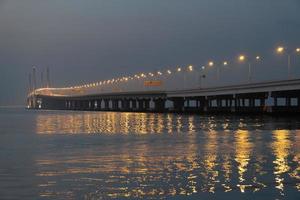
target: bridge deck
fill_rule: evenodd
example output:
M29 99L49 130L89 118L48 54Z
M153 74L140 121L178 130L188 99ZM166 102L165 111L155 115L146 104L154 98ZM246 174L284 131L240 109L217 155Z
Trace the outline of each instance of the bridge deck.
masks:
M28 96L29 108L54 109L58 108L63 109L74 110L78 109L83 110L116 110L131 111L135 110L148 111L164 111L168 110L183 111L199 111L203 112L214 111L219 112L223 111L230 112L244 111L259 112L272 112L276 111L291 112L300 112L300 79L295 79L291 80L285 80L246 84L224 86L222 87L200 88L182 90L166 91L139 91L102 93L86 94L56 95L53 93L49 94L41 92ZM166 109L166 100L172 101L173 107ZM191 101L195 102L193 106L189 105ZM152 108L150 102L154 102ZM280 102L283 97L284 103Z

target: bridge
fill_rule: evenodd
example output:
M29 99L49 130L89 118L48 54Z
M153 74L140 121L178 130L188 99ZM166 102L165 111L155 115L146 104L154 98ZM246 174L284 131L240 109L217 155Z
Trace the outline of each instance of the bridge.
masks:
M285 80L243 84L218 87L163 91L162 90L144 91L127 91L80 94L80 90L70 95L70 89L53 89L49 88L39 89L28 96L28 108L39 109L72 110L100 111L149 112L191 112L196 113L213 112L262 113L289 112L296 113L300 113L300 79L293 79L291 80ZM61 90L66 90L66 95L60 94Z
M220 82L221 76L221 71L229 65L229 61L219 62L218 66L214 61L209 61L206 66L202 66L197 68L191 65L184 67L177 67L173 69L162 70L146 73L142 73L85 84L61 88L51 88L48 83L46 87L36 88L35 67L33 71L33 88L30 80L30 91L27 98L27 106L31 109L79 110L94 111L113 111L136 112L181 112L206 113L300 113L300 78L293 78L291 60L291 55L300 55L300 48L287 54L288 59L287 72L288 76L278 80L253 81L253 64L261 61L261 56L255 56L252 60L244 55L238 57L238 62L246 64L246 76L242 79L247 80L238 83L224 84L214 84ZM285 53L286 48L282 47L278 47L276 51L279 55ZM211 82L206 81L209 77Z

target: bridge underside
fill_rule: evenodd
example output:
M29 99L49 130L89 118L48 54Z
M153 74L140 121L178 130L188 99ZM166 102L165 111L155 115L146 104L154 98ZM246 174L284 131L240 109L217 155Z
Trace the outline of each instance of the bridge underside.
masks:
M261 92L226 94L200 96L202 95L192 96L168 96L168 94L163 92L159 93L135 94L109 95L101 95L69 97L57 96L36 95L28 99L28 104L30 108L37 109L64 110L100 111L111 111L134 112L176 112L180 113L184 112L191 113L300 113L300 90L287 90L283 91Z

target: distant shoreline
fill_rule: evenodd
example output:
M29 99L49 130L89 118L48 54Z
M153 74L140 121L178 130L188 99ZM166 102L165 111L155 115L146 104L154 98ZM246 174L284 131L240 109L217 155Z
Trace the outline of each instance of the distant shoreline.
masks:
M21 105L0 105L0 108L24 108L27 106Z

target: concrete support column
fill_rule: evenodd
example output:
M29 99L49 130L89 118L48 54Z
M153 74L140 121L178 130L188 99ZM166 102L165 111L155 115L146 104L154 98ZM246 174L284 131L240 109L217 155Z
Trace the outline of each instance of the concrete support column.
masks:
M85 101L84 102L84 110L89 110L89 101L87 100Z
M84 110L84 101L80 100L78 101L79 107L78 109L80 110Z
M212 99L208 99L208 107L210 107L211 109L212 105Z
M78 109L80 110L84 110L84 101L80 100L78 100Z
M249 100L249 107L255 107L255 99L251 98Z
M110 100L106 99L104 101L104 108L105 110L109 110L109 101Z
M72 109L77 110L78 110L80 105L79 104L79 103L76 99L74 102L74 108Z
M171 101L173 101L174 109L176 111L183 111L184 109L184 98L178 97L179 98L175 98Z
M291 98L290 97L286 97L286 106L289 107L291 106Z
M274 105L276 108L278 104L277 97L274 97Z
M150 99L146 99L145 101L144 99L144 105L146 110L149 110L150 108Z
M187 104L186 102L187 107L190 107L190 100L188 99L186 100Z
M126 104L125 106L126 102L125 101L127 100L123 99L121 101L121 109L124 110L126 109Z
M102 99L98 100L97 99L94 103L95 109L97 110L101 110Z
M127 110L131 110L130 105L130 100L128 98L126 101Z
M132 108L134 111L137 107L137 101L134 99L131 100L132 104Z
M79 100L79 110L84 110L85 106L85 102L83 100Z
M209 109L209 101L207 97L206 97L204 101L203 107L204 105L203 109L206 113Z
M163 112L165 109L165 101L167 100L163 99L158 99L154 100L154 109L159 112L159 111Z
M260 106L265 106L265 100L266 99L262 98L260 100Z
M217 98L216 101L217 99L217 106L218 108L222 107L222 99Z
M126 99L124 99L120 102L122 102L122 110L130 110L130 101Z
M118 99L114 99L113 101L112 99L112 110L118 110L119 109L119 105L117 104L119 104L119 100Z
M87 101L87 106L88 110L91 110L92 106L92 101Z
M206 111L207 111L208 103L209 100L205 99L201 100L199 102L199 108L198 106L199 110Z
M76 110L81 110L82 108L82 102L79 100L77 100L76 103Z
M144 110L145 108L144 104L144 100L140 100L142 99L138 100L138 110Z

